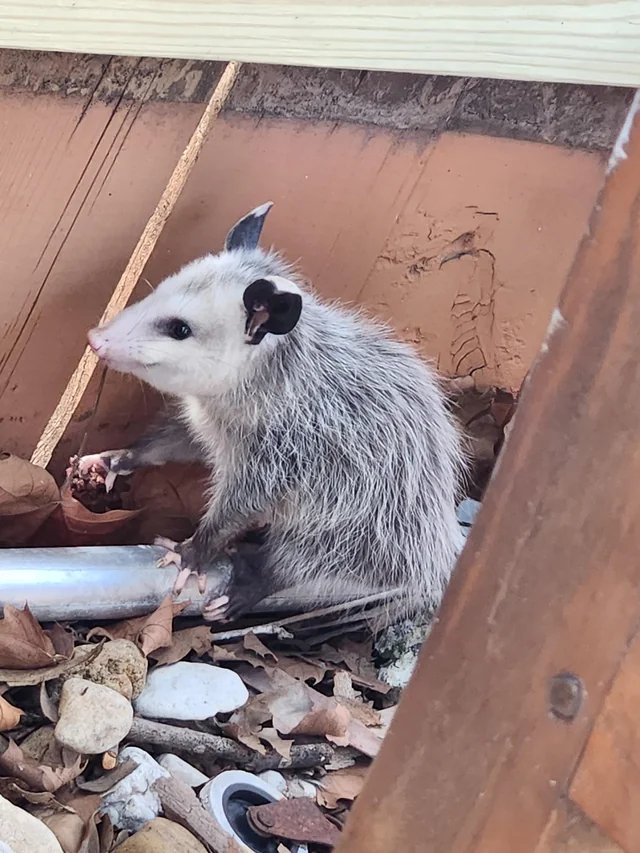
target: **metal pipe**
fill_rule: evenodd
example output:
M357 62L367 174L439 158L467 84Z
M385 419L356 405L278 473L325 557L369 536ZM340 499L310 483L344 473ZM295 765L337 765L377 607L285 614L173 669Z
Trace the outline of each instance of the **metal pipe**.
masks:
M152 612L171 591L177 574L174 567L159 569L155 563L166 552L161 548L145 545L15 549L0 549L0 607L9 604L22 608L26 602L39 621L57 621L113 619L127 618ZM343 602L374 591L355 584L349 588L342 584L340 593L331 597L325 591L320 597L317 588L310 584L286 590L261 601L254 611L259 612L297 609L302 610ZM213 563L207 573L207 598L227 584L231 570L230 562L225 559ZM188 602L183 615L200 615L204 597L198 591L196 581L192 576L177 601ZM458 518L466 534L472 525L480 504L467 498L458 508Z
M9 604L21 608L27 603L36 618L41 621L95 620L128 618L153 611L171 591L176 577L176 567L158 568L155 561L166 552L161 548L144 545L48 548L0 549L0 607ZM261 612L311 607L346 600L348 593L333 599L319 599L313 589L301 587L294 590L286 590L263 601L256 609ZM231 566L226 559L212 564L208 572L207 597L223 588L229 577ZM192 577L176 602L189 602L181 615L200 615L203 599L197 588L196 579Z

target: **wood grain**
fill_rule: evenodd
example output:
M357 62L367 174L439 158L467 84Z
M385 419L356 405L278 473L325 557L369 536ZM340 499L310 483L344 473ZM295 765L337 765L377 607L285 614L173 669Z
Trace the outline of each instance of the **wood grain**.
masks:
M606 835L570 800L563 798L553 812L539 845L535 848L535 853L626 853L623 849Z
M5 76L0 72L0 252L2 259L2 309L0 316L0 447L28 458L84 350L87 330L96 324L133 249L201 115L202 103L168 104L160 101L174 83L165 61L129 59L92 61L89 74L83 57L76 57L79 73L70 75L67 85L75 94L40 93L51 78L46 67L28 64L29 78L39 94L18 93L4 85ZM95 404L95 394L87 400L88 409Z
M640 8L637 0L537 0L471 0L451 2L447 0L352 0L348 3L322 3L317 0L157 0L151 3L140 0L58 0L54 5L44 0L24 0L19 4L0 1L0 47L112 54L230 60L263 63L413 72L479 77L640 86Z
M381 853L392 850L426 853L525 853L536 850L568 784L615 675L638 628L640 611L640 509L638 431L640 399L634 390L640 379L640 299L640 112L624 150L620 147L592 219L590 234L579 251L537 362L529 379L502 458L435 625L362 794L348 822L339 853ZM554 674L573 672L584 684L584 700L571 723L550 713L550 684Z
M624 660L590 736L584 754L570 788L570 797L626 851L640 850L640 812L637 801L640 784L640 728L638 710L640 706L640 639L636 638Z
M108 322L126 306L142 272L150 258L165 224L177 201L188 179L209 131L229 96L240 67L237 62L229 62L215 88L198 124L178 162L156 207L151 215L100 319L100 324ZM98 363L98 358L87 346L38 442L31 458L32 463L44 467L49 463L53 452L64 433L89 383Z

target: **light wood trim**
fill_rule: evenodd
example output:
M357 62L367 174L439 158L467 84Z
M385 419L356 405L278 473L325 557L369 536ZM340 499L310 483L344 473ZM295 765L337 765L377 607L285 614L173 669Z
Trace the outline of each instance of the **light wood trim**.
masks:
M510 0L400 0L355 0L327 3L308 0L110 0L23 0L19 3L0 2L0 47L61 51L222 60L237 59L250 62L547 81L640 86L640 0Z

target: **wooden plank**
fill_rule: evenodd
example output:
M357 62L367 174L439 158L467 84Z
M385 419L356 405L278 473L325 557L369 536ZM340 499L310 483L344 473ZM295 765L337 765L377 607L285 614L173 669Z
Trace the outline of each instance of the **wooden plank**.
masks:
M626 851L640 850L640 811L637 800L640 789L640 727L638 717L640 702L640 639L636 638L624 661L605 701L604 707L595 724L584 754L570 788L571 798Z
M640 398L633 391L640 378L640 298L640 97L635 97L634 114L615 149L605 189L595 209L590 232L577 257L525 392L501 461L442 608L365 787L348 822L338 853L385 853L390 850L429 853L525 853L536 850L577 763L610 684L638 628L640 611L640 489L640 455L637 449ZM554 679L563 672L574 673L583 688L574 709Z
M151 3L141 0L56 0L24 0L19 4L5 0L0 3L0 46L26 49L229 60L264 63L442 74L446 75L636 86L640 85L640 6L637 0L537 0L401 0L352 0L348 3L322 3L317 0L161 0Z
M623 849L602 832L574 803L564 797L553 812L535 853L626 853Z

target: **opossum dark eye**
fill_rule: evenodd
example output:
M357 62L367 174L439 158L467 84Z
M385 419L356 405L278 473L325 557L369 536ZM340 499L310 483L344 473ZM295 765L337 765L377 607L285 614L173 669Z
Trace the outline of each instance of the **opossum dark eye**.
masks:
M192 331L189 325L184 321L176 318L168 321L164 324L164 330L168 336L176 340L184 340L192 335Z

